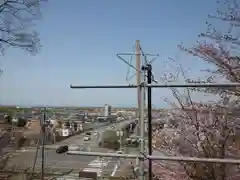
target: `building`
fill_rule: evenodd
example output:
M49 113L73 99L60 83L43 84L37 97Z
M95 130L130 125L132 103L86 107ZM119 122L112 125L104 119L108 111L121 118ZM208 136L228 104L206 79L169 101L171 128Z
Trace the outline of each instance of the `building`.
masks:
M104 116L107 117L111 115L111 106L106 104L105 103L104 110Z

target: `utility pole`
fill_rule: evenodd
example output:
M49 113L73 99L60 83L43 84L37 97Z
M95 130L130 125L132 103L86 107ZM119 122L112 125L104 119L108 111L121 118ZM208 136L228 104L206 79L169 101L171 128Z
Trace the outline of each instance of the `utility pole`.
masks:
M139 137L140 133L140 127L141 121L140 122L141 117L140 119L141 103L142 100L141 95L140 85L141 83L141 71L140 73L141 65L141 58L140 45L140 41L138 40L136 40L136 50L135 54L136 60L136 78L137 84L139 87L137 89L137 99L138 105L137 112L136 114L139 121L138 120L137 132Z
M44 172L45 164L45 138L46 122L46 108L44 108L44 112L41 125L42 131L42 148L41 161L42 159L41 164L41 180L44 180L45 170Z

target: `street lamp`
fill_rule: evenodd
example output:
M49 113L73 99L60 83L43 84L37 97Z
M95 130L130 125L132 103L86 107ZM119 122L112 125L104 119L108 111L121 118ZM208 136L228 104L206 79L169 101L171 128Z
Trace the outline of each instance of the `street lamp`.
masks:
M118 137L119 135L120 139L120 150L124 149L123 148L122 146L123 144L123 139L124 131L122 130L117 130L116 133Z
M117 136L118 136L122 137L124 133L123 130L117 130L116 132Z

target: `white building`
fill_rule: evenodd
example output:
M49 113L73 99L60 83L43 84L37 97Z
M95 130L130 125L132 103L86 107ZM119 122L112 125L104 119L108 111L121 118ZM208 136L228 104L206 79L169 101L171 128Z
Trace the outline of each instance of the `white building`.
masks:
M106 104L105 103L104 110L104 116L107 117L111 115L111 106Z

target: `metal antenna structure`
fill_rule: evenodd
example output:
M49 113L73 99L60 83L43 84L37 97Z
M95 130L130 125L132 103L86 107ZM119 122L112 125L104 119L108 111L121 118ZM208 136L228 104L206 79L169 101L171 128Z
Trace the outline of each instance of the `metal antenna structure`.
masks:
M156 84L157 83L154 79L152 72L152 65L151 65L156 59L159 55L157 54L146 54L140 44L140 40L136 40L135 49L135 53L129 54L131 53L117 53L117 57L122 61L128 65L129 69L133 69L137 72L133 75L136 75L136 81L138 86L137 90L138 106L137 113L136 113L138 120L139 118L137 129L137 134L140 138L142 141L140 144L140 151L141 153L145 153L145 145L144 143L146 139L145 136L145 128L147 123L148 125L148 151L149 155L152 155L152 125L151 127L152 121L152 96L151 87L146 88L146 87L141 88L143 87L139 86L143 83L146 84L146 83L151 84L153 80ZM146 95L146 89L147 91L147 97L148 103L147 101L148 109L148 120L149 121L145 122L145 115ZM152 163L150 159L148 169L150 180L151 180L152 174ZM136 58L136 66L132 65L132 58L134 54ZM126 60L123 56L131 56L130 62ZM149 62L148 60L148 56L152 56L153 57ZM140 167L142 171L143 169L144 171L144 167Z
M139 40L136 40L136 43L134 47L135 52L133 53L117 53L117 57L126 64L127 64L128 68L128 70L126 80L128 81L134 77L135 75L136 77L136 81L137 85L139 85L142 83L140 82L144 82L148 79L145 78L147 77L146 70L142 69L142 67L147 65L148 64L152 64L152 62L154 62L159 55L157 54L148 54L144 53ZM140 89L140 85L137 89L138 108L137 110L136 115L140 120L141 98ZM130 72L130 69L132 69L136 72L134 74L129 77L128 76ZM147 59L148 56L152 56L154 58L149 61ZM133 56L135 56L135 65L132 64ZM144 104L144 108L145 106L145 99L146 99L145 95L146 93L144 91L144 99L143 97ZM130 60L126 60L125 58L126 56L130 56ZM155 83L156 81L152 78Z
M149 165L148 170L149 174L148 179L152 180L152 160L166 160L170 161L183 162L200 162L213 163L236 164L240 164L240 160L230 159L205 158L187 157L182 157L174 156L176 157L166 156L152 156L152 141L151 137L152 129L151 123L152 117L152 101L152 95L151 88L182 88L191 87L195 88L206 87L210 88L223 87L225 88L240 87L240 83L230 83L216 84L208 83L198 84L194 83L184 84L152 84L152 82L155 82L152 73L152 66L151 64L156 58L150 61L146 61L148 56L152 56L157 57L158 55L143 53L139 40L136 40L136 53L118 53L117 56L120 59L130 67L136 70L137 84L127 85L93 85L89 86L83 85L70 85L70 88L75 89L110 89L108 88L117 89L125 89L129 88L131 89L135 88L138 89L138 109L139 119L138 124L140 129L138 132L140 136L140 154L129 154L107 153L94 152L76 151L68 151L67 154L70 155L83 155L87 156L108 157L115 157L122 158L137 159L140 163L140 180L145 180L144 160L147 159L149 160ZM147 93L148 104L148 141L149 154L145 154L145 133L144 110L144 95L147 89ZM123 56L133 56L134 54L136 57L136 67L124 59ZM138 64L142 56L145 62L142 66Z

